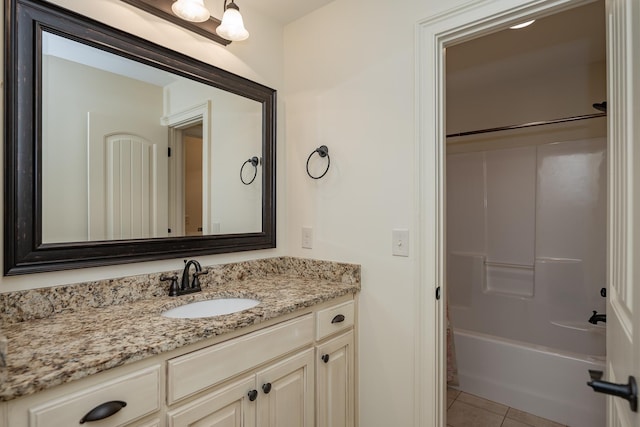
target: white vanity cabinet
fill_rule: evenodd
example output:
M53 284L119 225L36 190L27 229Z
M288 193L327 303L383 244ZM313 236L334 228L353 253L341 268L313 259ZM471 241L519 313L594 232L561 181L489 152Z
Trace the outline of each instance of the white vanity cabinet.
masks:
M317 427L355 427L355 355L354 336L355 310L354 301L350 301L319 311L317 315L316 338L319 342L316 345L316 401Z
M313 342L313 315L310 313L285 322L245 335L171 359L167 363L167 402L170 406L183 399L210 388L237 375L247 372L264 364L282 357L295 350L311 346Z
M106 379L90 377L76 384L69 384L61 390L52 389L21 399L8 402L8 427L47 427L92 426L109 427L132 426L149 427L160 424L159 418L138 423L141 418L159 411L161 407L160 392L161 364L156 364L151 366L124 373L117 370L110 372Z
M316 367L317 395L317 403L316 407L317 417L317 427L355 427L354 360L354 343L353 330L325 342L317 347L316 352L318 359Z
M6 417L6 408L7 404L4 402L0 402L0 426L3 426L8 424Z
M181 406L167 413L168 426L177 427L197 426L218 427L256 427L256 403L250 399L250 392L255 390L255 378L253 374L239 379L227 385L219 387L209 394Z
M350 298L338 303L324 305L311 314L220 344L169 361L168 378L168 396L171 404L224 381L223 385L217 386L205 395L178 407L168 413L168 427L212 426L239 427L355 427L355 358L354 345L355 301ZM263 363L270 359L275 362ZM291 350L302 347L296 352Z
M266 326L251 325L247 334L238 329L227 339L222 335L211 340L208 346L203 342L110 370L37 393L0 404L0 427L188 427L355 427L355 359L354 354L355 300L352 294L269 321ZM100 420L80 423L81 419L96 408L104 409L110 415Z
M212 389L209 393L191 402L179 406L167 413L168 427L206 426L313 427L314 413L314 380L313 315L310 314L230 340L168 361L168 403L172 404L202 391Z
M168 412L167 417L169 427L189 427L193 426L224 427L313 427L314 413L314 371L314 349L307 349L276 363L267 366L260 370L213 389L210 393Z
M280 362L265 368L258 372L256 376L259 395L257 399L257 427L314 427L314 349L308 349Z

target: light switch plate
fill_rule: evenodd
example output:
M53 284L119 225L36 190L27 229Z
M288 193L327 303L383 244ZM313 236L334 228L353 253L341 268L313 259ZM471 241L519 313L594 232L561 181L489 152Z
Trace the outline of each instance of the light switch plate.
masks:
M398 256L409 257L409 230L405 229L393 229L392 232L392 253L394 256Z
M311 249L312 249L313 245L313 231L312 227L302 227L302 239L301 244L302 248Z

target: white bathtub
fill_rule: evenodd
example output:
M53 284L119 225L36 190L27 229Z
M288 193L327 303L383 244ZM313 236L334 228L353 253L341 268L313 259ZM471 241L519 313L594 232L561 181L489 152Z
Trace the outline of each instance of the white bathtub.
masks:
M606 412L604 395L593 392L586 384L589 379L588 369L604 370L604 357L584 356L504 339L456 328L454 333L460 384L460 390L573 427L601 427L606 425L605 418Z

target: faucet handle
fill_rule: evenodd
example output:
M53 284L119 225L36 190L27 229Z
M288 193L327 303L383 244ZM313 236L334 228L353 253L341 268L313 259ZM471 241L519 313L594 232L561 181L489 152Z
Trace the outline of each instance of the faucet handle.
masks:
M179 276L175 275L161 275L160 278L161 281L171 281L171 283L169 287L169 296L177 296L178 294L178 289L179 289L177 280Z
M193 274L197 276L198 276L202 275L207 274L209 273L209 269L206 269L206 268L199 271L197 271Z
M191 284L191 288L195 290L201 290L201 287L199 277L200 276L208 273L209 272L208 268L203 270L194 272L193 275L193 279Z

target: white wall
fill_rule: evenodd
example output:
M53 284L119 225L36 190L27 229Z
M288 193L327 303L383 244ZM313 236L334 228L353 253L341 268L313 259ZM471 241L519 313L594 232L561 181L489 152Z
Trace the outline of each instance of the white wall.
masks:
M211 196L208 209L212 224L216 224L222 234L258 232L262 229L262 167L258 166L256 179L251 185L244 185L240 180L240 168L246 160L254 156L261 157L262 147L262 106L259 102L184 79L180 79L165 88L165 115L172 115L209 101L211 105L210 144L209 156L210 192ZM253 167L247 165L244 172L245 180L251 180Z
M213 197L211 201L211 211L213 222L220 223L220 232L224 234L230 233L259 232L262 228L262 175L263 169L261 165L257 165L257 171L249 164L245 165L243 172L245 183L252 179L254 170L257 174L254 181L248 185L243 184L240 178L240 169L246 160L255 156L261 158L262 148L262 112L260 106L254 106L246 105L248 101L244 100L243 105L248 108L222 112L216 116L216 108L214 104L212 137L213 141L212 158L212 165Z
M121 115L145 123L158 123L162 115L163 91L161 87L52 56L47 56L43 62L44 71L43 88L43 142L42 147L43 171L43 239L44 243L86 241L88 237L88 174L87 158L88 112L110 115ZM128 94L136 94L136 102L121 102Z
M508 80L497 81L490 79L485 80L473 79L474 69L465 70L465 73L447 74L447 133L455 133L502 126L581 115L594 114L599 112L592 107L593 103L606 100L606 62L596 62L587 67L581 66L561 69L550 67L547 72L519 78L515 76ZM577 126L584 127L584 121Z
M183 53L278 90L282 90L283 76L283 32L282 25L257 13L247 5L242 5L245 24L252 32L252 37L244 42L233 43L225 47L137 9L117 0L56 0L50 2L80 13L130 33ZM118 277L180 268L183 264L182 258L143 263L136 263L114 266L7 277L0 277L0 293L18 290ZM286 169L280 166L277 170L277 249L197 257L203 265L282 255L286 253L286 212L284 208L287 198L284 188ZM278 114L278 132L277 165L284 165L285 149L283 142L283 113ZM205 1L206 5L215 11L221 7L217 1ZM277 111L285 110L280 103Z
M391 252L391 229L407 228L414 232L416 223L414 154L415 142L414 30L417 21L462 3L444 0L408 0L401 2L354 0L336 0L325 7L285 27L285 113L286 118L288 222L290 254L298 256L354 262L362 264L362 291L360 295L359 332L359 372L360 426L413 426L414 360L414 290L418 261L414 257L413 238L410 258L392 257ZM314 181L305 174L305 163L308 155L322 143L329 147L332 168L322 180ZM313 250L301 249L301 230L302 226L312 226L314 235Z

